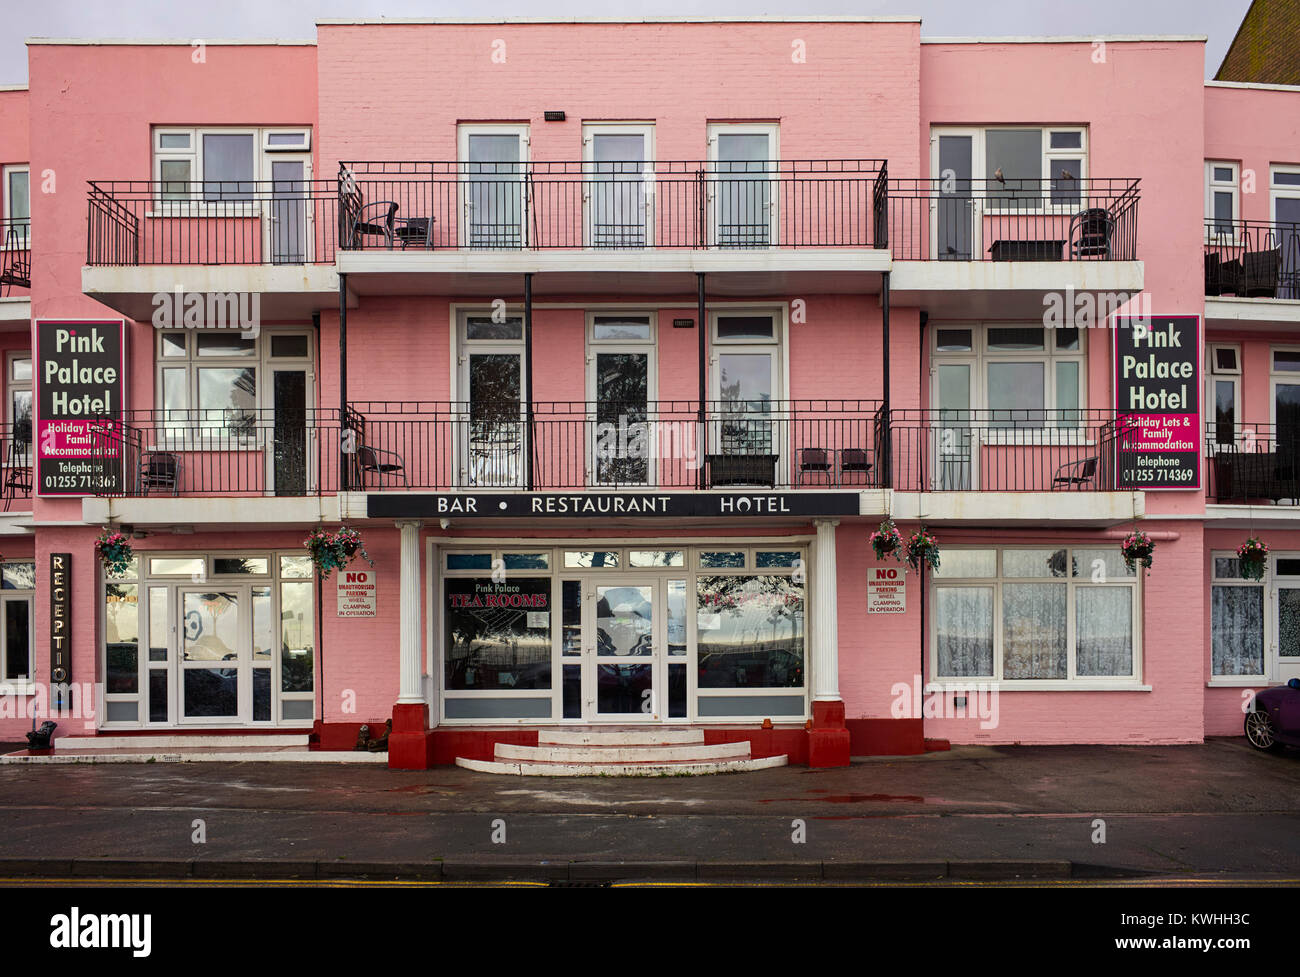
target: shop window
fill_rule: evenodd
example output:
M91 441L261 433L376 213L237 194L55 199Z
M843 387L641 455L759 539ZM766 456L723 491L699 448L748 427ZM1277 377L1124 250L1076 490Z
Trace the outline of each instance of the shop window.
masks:
M932 674L939 680L962 677L1002 681L1047 682L1136 679L1139 673L1137 580L1124 564L1117 548L1036 548L947 549L933 582Z
M703 689L779 688L800 687L804 682L804 586L788 575L722 574L699 576L696 585L696 601L698 685Z
M445 688L449 690L550 690L552 645L550 614L551 578L511 576L502 583L487 577L448 578L445 582Z

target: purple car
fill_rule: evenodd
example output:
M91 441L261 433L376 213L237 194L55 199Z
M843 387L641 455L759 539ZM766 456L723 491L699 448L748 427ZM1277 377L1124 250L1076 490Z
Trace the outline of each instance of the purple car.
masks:
M1287 745L1300 747L1300 678L1291 678L1286 685L1268 688L1255 694L1254 709L1246 714L1244 725L1245 734L1251 745L1260 750L1275 751Z

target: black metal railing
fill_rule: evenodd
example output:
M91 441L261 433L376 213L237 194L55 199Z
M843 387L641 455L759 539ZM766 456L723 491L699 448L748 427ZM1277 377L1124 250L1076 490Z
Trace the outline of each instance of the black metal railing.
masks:
M1215 420L1206 423L1207 465L1207 499L1212 502L1270 502L1300 506L1300 424L1250 424Z
M171 265L250 265L334 263L338 219L338 189L334 181L275 180L230 182L124 181L91 181L88 199L87 264L94 266Z
M654 487L683 489L737 487L870 487L879 485L877 401L823 400L755 403L709 402L701 427L698 401L658 401L631 403L552 402L527 405L513 401L490 403L358 403L351 406L364 418L364 432L356 441L358 489L514 489L529 490Z
M16 295L15 289L24 292L31 287L30 219L0 219L0 298Z
M1115 411L1104 409L1041 410L1022 409L993 409L989 410L891 410L889 420L890 487L903 491L939 492L954 491L1013 492L1078 491L1109 491L1114 490L1118 441Z
M1204 260L1205 294L1209 296L1264 297L1269 298L1300 299L1300 223L1236 220L1238 221L1205 220Z
M16 423L0 426L0 494L4 511L30 511L33 485L33 469L32 430L30 419Z
M1064 175L1051 179L889 179L888 196L889 244L896 260L1009 261L1131 261L1137 258L1138 179L1079 178Z
M639 161L492 163L441 161L355 161L340 165L339 240L341 249L605 249L882 248L887 246L888 187L884 160L722 161Z
M344 432L337 409L286 409L224 408L195 410L135 410L123 412L122 417L95 423L94 456L103 460L99 495L132 497L179 495L300 496L336 493L343 483L342 468L346 463Z

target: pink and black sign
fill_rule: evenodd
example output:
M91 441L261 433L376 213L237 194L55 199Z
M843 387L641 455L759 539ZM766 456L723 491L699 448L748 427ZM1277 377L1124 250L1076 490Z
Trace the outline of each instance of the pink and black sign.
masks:
M1201 337L1199 316L1115 317L1115 390L1118 436L1116 459L1116 489L1199 489L1202 447L1200 412L1201 370Z
M37 492L44 496L78 496L123 493L126 447L122 422L125 393L125 324L123 320L38 320L36 324L36 414L34 431L37 463Z

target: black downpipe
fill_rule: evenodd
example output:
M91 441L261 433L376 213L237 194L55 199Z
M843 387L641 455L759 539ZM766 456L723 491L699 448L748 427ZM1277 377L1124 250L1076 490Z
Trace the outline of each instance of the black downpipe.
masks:
M535 453L533 388L532 277L532 273L524 273L524 327L525 349L525 389L526 407L527 467L526 489L531 492L534 487Z
M700 454L698 470L698 488L702 490L706 487L705 463L707 456L707 405L706 334L707 329L705 299L705 273L697 273L698 382L698 439L697 450Z
M922 677L922 689L924 689L926 670L928 635L926 629L927 592L925 584L925 564L922 560L918 573L920 589L919 597L920 611L920 666L919 673ZM925 390L924 375L927 351L925 334L928 321L928 313L922 309L919 315L920 336L918 362L918 391Z
M881 466L882 487L887 488L892 487L892 426L890 414L891 398L890 361L890 272L886 271L882 273L881 286L883 411L885 424L883 444L883 458L878 460Z
M346 274L340 272L339 276L339 380L340 402L340 430L342 438L340 445L340 483L343 491L350 490L350 467L346 448L348 444L348 432L349 428L347 374L347 297Z

